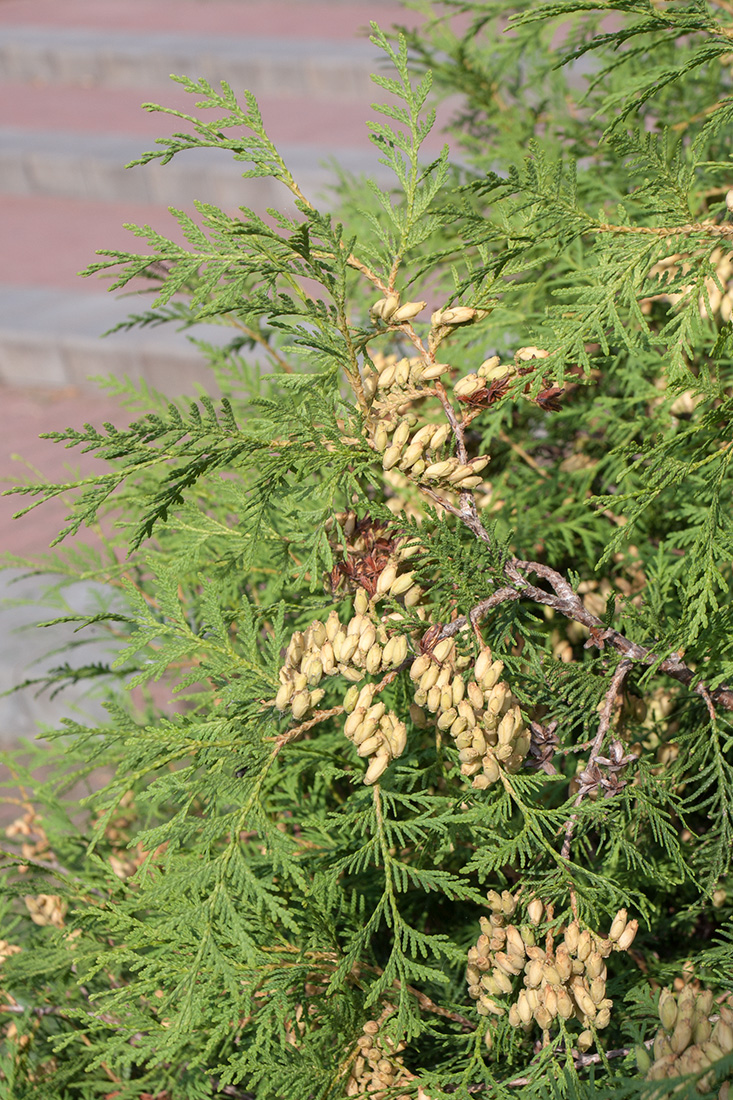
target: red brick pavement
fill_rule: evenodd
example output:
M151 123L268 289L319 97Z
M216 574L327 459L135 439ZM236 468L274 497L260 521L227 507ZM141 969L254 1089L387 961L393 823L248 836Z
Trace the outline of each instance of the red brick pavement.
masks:
M0 25L35 25L126 30L170 31L208 34L227 33L242 35L339 40L351 39L360 28L364 29L374 20L386 29L394 23L413 26L421 22L420 15L392 2L315 2L309 0L274 0L199 2L191 0L44 0L0 0Z
M63 445L39 438L41 433L73 427L80 428L86 421L99 425L105 421L126 425L134 418L119 402L102 394L95 396L75 390L18 389L0 386L0 491L20 483L37 480L35 470L50 481L70 481L76 470L86 476L103 471L105 465L89 455L80 454L79 448L66 450ZM45 551L64 525L67 507L60 499L41 505L21 519L13 520L13 514L32 502L30 497L0 496L0 552L32 557ZM93 533L89 530L79 537L93 542Z

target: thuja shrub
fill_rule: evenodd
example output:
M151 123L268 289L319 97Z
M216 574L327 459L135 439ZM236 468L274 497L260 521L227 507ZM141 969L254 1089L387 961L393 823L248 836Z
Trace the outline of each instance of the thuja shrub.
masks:
M733 390L730 125L733 12L728 2L497 2L432 8L420 34L391 39L372 27L392 74L373 78L388 100L368 125L382 163L395 173L395 188L344 179L332 214L303 193L268 137L253 96L179 77L204 116L169 111L187 126L139 161L168 160L198 146L228 149L254 175L282 183L286 212L173 211L187 244L133 226L144 253L110 253L92 268L156 293L129 324L216 324L221 342L196 341L211 366L212 393L190 402L110 383L139 414L127 427L83 425L52 437L106 461L106 473L79 482L21 488L38 499L73 494L65 536L101 521L97 550L54 549L35 568L53 576L62 619L107 633L113 656L85 667L72 652L46 679L49 689L84 680L104 692L110 719L98 726L68 720L46 748L11 764L17 818L6 830L2 940L2 1086L7 1096L135 1100L387 1098L728 1096L733 1063L731 856L733 852L731 488ZM432 123L430 67L438 93L464 95L451 131L457 158L420 156ZM94 614L63 610L65 584L96 581ZM83 779L91 791L80 807L71 797Z

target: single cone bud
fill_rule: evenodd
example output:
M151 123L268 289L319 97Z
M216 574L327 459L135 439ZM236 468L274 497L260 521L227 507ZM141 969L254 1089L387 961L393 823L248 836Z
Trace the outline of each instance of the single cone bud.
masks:
M459 464L448 476L447 480L450 484L454 484L463 480L464 478L472 476L474 472L473 467L469 464Z
M581 1011L585 1015L590 1019L594 1019L597 1013L597 1008L591 997L589 992L585 990L582 986L575 986L573 989L573 995L577 1004Z
M378 385L381 389L388 390L392 387L395 381L396 371L396 363L390 363L381 370L378 377Z
M673 1052L679 1054L688 1047L692 1039L692 1028L691 1024L685 1017L678 1019L670 1039L670 1045Z
M357 750L359 756L363 758L374 754L382 745L382 738L381 734L375 734L360 743Z
M671 1046L667 1037L661 1030L655 1037L652 1049L655 1061L672 1054Z
M717 1021L711 1037L726 1054L733 1052L733 1026L727 1023L722 1018Z
M495 355L482 362L482 363L478 369L478 373L483 376L485 376L485 372L491 371L497 367L501 361L499 355Z
M531 922L536 925L541 922L544 911L544 906L542 902L539 898L534 898L529 904L527 908L528 917Z
M549 1011L544 1005L539 1005L534 1011L534 1017L538 1025L544 1030L548 1029L552 1021L552 1017Z
M457 463L456 459L452 458L429 464L423 472L423 478L431 480L437 480L445 477L453 470Z
M429 381L436 380L451 369L450 364L436 363L425 368L422 374L422 381Z
M334 608L330 613L326 622L326 634L328 643L332 643L339 632L341 624L337 613Z
M577 948L577 952L578 958L582 961L586 961L592 950L592 940L590 934L587 930L584 930L579 937Z
M423 729L427 727L427 718L425 712L421 707L414 703L410 705L409 710L410 718L416 728Z
M375 595L380 596L384 596L391 588L397 576L397 565L393 563L389 563L381 572L377 580Z
M377 389L378 379L376 374L365 369L362 380L362 384L365 396L369 402L374 397Z
M578 1049L582 1051L587 1051L593 1044L593 1039L592 1032L588 1030L584 1030L578 1037L577 1042Z
M384 307L387 299L381 298L373 303L369 311L373 319L381 318L383 313Z
M676 999L671 991L667 989L662 989L659 1000L658 1007L658 1012L662 1025L667 1031L671 1031L674 1027L677 1019L677 1004Z
M458 706L463 700L465 693L465 681L461 675L456 675L453 680L450 690L453 705Z
M543 966L540 960L534 958L526 968L525 977L526 984L531 988L535 988L539 986L543 978Z
M391 444L384 453L382 465L385 472L393 468L400 460L402 456L402 450L400 446L395 444Z
M392 730L390 734L385 736L391 748L393 758L400 757L405 750L407 742L407 729L405 723L399 721L392 724Z
M435 686L439 676L439 667L434 663L430 661L430 667L428 667L419 680L419 686L424 691L429 691Z
M373 719L365 718L359 726L355 730L351 739L356 747L360 746L375 735L378 725L377 721Z
M443 712L437 720L437 727L441 730L447 730L453 723L456 719L457 715L457 711L452 707L448 710ZM468 754L474 750L462 750ZM472 757L466 756L465 759L469 759Z
M566 929L564 935L564 940L568 950L571 954L575 954L579 943L580 929L577 921L573 921Z
M363 625L358 638L358 648L365 657L369 649L376 643L376 629L373 623L366 619Z
M573 1002L567 990L564 986L560 986L557 991L557 1006L558 1014L564 1019L569 1019L573 1016L575 1011Z
M422 458L423 450L422 444L412 442L405 451L400 464L400 469L406 472L418 461Z
M478 315L478 311L471 307L461 307L459 306L437 311L432 315L431 320L434 326L443 325L455 325L469 323L475 320Z
M525 944L518 928L513 925L508 925L506 931L506 937L507 949L510 954L518 955L522 960L525 955Z
M343 663L348 663L356 652L359 640L358 635L354 634L346 637L340 647L339 659Z
M513 984L510 977L498 967L493 970L492 975L497 987L497 992L506 995L510 994L513 989Z
M430 667L432 662L429 655L423 654L415 658L412 664L409 673L410 679L414 682L420 681L423 675Z
M365 785L371 785L379 779L389 765L389 754L379 752L372 760L365 774L363 781Z
M597 978L601 973L604 967L603 960L599 953L596 951L592 951L585 961L587 975L590 979Z
M426 307L427 302L424 301L420 302L408 302L396 309L391 315L390 319L392 323L400 323L412 320Z
M527 998L525 991L523 989L520 993L516 1003L516 1007L522 1024L526 1026L530 1024L532 1019L532 1008Z
M475 710L482 710L484 705L484 697L483 692L479 686L475 681L470 681L467 686L467 691L471 706Z
M454 383L453 392L456 397L466 397L471 395L484 387L484 380L480 378L475 374L470 374Z
M414 572L408 572L396 578L390 586L390 595L395 597L403 595L413 586L414 580Z
M492 663L484 675L481 680L481 685L485 692L491 691L498 686L500 677L503 671L504 665L502 661L497 660ZM509 690L505 687L502 689L505 695Z
M392 438L392 444L403 447L409 438L410 432L410 426L406 419L399 423L394 432Z
M413 584L411 588L404 594L403 601L405 607L411 607L417 605L422 598L423 594L423 589L418 584Z
M400 294L392 292L394 293L386 295L383 301L383 305L379 314L383 320L387 321L391 318L398 307L400 302Z
M596 1028L601 1029L607 1027L610 1021L610 1008L606 1007L600 1009L595 1019L595 1024Z
M462 477L458 480L451 482L453 489L462 492L470 490L475 488L483 482L483 477L480 475L470 475Z
M517 1028L521 1026L522 1022L516 1002L510 1006L508 1016L508 1021L511 1027Z
M498 763L494 757L486 755L483 761L483 771L484 775L488 780L490 784L494 784L499 780L500 774L500 768Z
M626 909L620 909L613 921L609 934L609 938L614 941L617 941L627 926L628 914Z
M366 671L371 675L375 674L380 670L382 659L382 649L378 644L374 644L369 650L366 655L365 664Z
M343 702L344 709L347 714L351 713L356 705L359 692L356 685L352 685L347 691L344 697Z
M294 695L292 702L292 712L294 719L298 720L304 716L310 707L310 692L303 690Z
M650 1056L648 1052L644 1046L640 1045L635 1048L636 1063L639 1073L646 1074L650 1068L652 1064Z
M626 951L631 945L636 935L638 928L638 920L633 920L627 924L626 928L617 941L617 948L622 951Z
M433 648L432 655L434 660L442 664L450 655L454 647L454 639L449 637L438 642Z
M430 445L430 450L436 452L440 449L449 437L451 432L450 424L445 423L438 428L431 440Z
M515 360L520 361L528 361L534 359L543 359L549 357L549 351L532 346L526 346L518 349L515 354Z
M354 609L356 614L365 614L368 608L369 602L365 589L360 587L356 593L354 601Z
M283 711L286 709L294 693L294 686L291 680L280 687L275 698L275 706L278 710Z
M319 657L314 655L309 658L304 664L303 671L306 676L308 685L312 687L317 686L321 679L323 674L323 666Z
M491 1014L502 1018L506 1013L505 1008L488 996L484 996L481 1001Z
M474 667L474 674L477 681L481 681L483 677L490 667L492 663L492 658L490 650L486 649L483 649L478 657Z
M697 1019L694 1025L693 1032L693 1040L696 1045L700 1046L710 1040L712 1031L712 1026L708 1018L703 1016Z
M558 970L553 964L545 964L543 971L543 975L544 981L553 986L558 986L562 984Z

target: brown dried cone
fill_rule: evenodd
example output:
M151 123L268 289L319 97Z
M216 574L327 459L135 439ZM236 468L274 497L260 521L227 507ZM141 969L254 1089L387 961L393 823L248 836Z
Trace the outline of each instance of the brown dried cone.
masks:
M593 1032L608 1026L613 1002L606 996L606 966L604 960L613 950L627 951L637 930L637 921L628 922L626 910L619 911L606 938L588 930L581 931L577 922L543 938L540 947L532 925L518 926L508 922L517 908L517 900L508 892L489 891L487 898L492 911L490 917L481 919L481 935L468 954L467 978L469 995L476 1000L478 1014L488 1016L508 1016L509 1025L530 1031L535 1023L547 1032L558 1017L565 1020L577 1019L584 1028L577 1040L579 1048L586 1051L593 1043ZM526 909L533 926L542 920L542 903L534 897ZM516 993L516 997L509 1006L500 999ZM523 981L517 993L518 977Z
M699 1073L733 1052L733 1007L728 1003L715 1005L713 991L706 989L699 990L689 983L677 994L666 988L661 991L658 1006L661 1027L654 1038L651 1055L637 1051L637 1060L640 1070L646 1071L646 1080L658 1080ZM697 1088L700 1093L708 1092L714 1085L717 1076L714 1071L698 1079ZM733 1074L729 1073L719 1092L720 1100L727 1100Z
M370 784L378 779L392 760L401 755L406 745L406 727L382 702L374 703L376 684L366 684L359 690L356 685L369 676L399 668L407 657L408 641L406 635L388 632L386 624L377 622L370 612L370 605L364 590L360 589L355 598L355 615L343 625L333 610L325 623L315 620L305 632L297 631L292 635L279 676L281 685L273 704L282 712L290 708L294 721L300 722L307 718L326 693L319 685L324 676L340 675L354 684L343 700L347 716L343 732L357 747L358 754L369 761L363 782ZM401 616L397 612L387 617L387 623L401 621Z
M458 748L462 774L472 778L472 787L482 790L498 781L502 768L511 773L518 771L529 752L531 735L509 686L499 679L504 668L502 661L493 661L489 649L483 649L474 665L473 676L464 676L460 668L464 660L458 657L454 640L450 637L438 643L429 654L420 655L413 663L410 673L411 679L417 684L414 698L416 706L434 715L438 729L449 734Z
M386 1100L387 1095L393 1100L410 1100L409 1096L395 1094L392 1090L401 1085L407 1085L412 1077L405 1068L399 1056L406 1046L404 1042L398 1044L385 1035L377 1021L368 1021L363 1028L363 1032L357 1041L358 1053L352 1064L346 1091L347 1096L367 1094L378 1100Z

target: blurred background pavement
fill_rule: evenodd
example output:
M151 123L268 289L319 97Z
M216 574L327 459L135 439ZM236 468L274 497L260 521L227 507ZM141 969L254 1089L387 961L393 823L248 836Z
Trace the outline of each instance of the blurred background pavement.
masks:
M77 277L99 248L138 250L138 242L123 227L123 222L146 223L169 236L175 231L167 206L192 211L195 197L211 201L232 214L240 204L259 211L287 202L287 192L269 180L242 180L240 164L211 150L193 151L162 167L158 164L126 170L124 165L182 126L180 121L139 109L150 101L194 113L193 98L168 79L171 73L229 81L238 94L246 87L257 95L266 127L307 195L321 194L335 176L322 162L334 160L353 173L383 173L365 126L371 102L383 96L368 78L384 64L366 34L368 23L416 25L420 17L388 0L0 0L0 236L3 259L0 287L0 488L28 473L22 461L51 478L63 477L64 463L90 471L95 461L38 438L39 432L106 420L127 423L131 417L88 380L91 375L128 375L174 396L208 380L198 355L182 334L161 330L116 334L101 341L100 335L140 303L107 293L104 281ZM27 631L22 627L47 613L36 605L39 581L18 581L19 571L0 573L0 596L25 597L32 605L7 608L0 615L0 693L42 667L44 652L70 635L64 628ZM22 499L0 497L0 550L30 557L44 552L64 521L63 503L45 505L19 521L11 520ZM0 747L35 734L39 720L55 724L73 701L73 692L53 700L26 692L0 698ZM437 152L445 140L435 131L428 147ZM91 590L72 594L80 605L94 597Z

